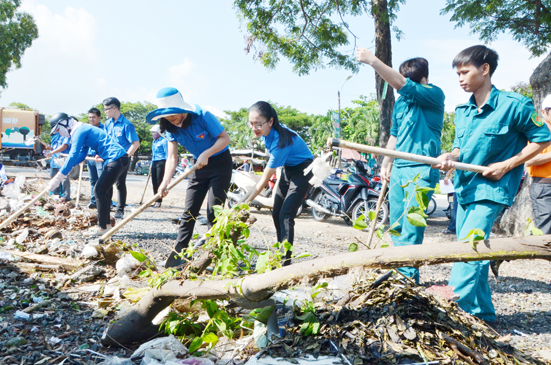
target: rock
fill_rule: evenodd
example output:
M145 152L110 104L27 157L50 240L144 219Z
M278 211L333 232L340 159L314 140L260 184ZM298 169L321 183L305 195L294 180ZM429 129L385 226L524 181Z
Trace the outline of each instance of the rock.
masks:
M19 347L24 345L27 344L27 340L23 337L16 337L7 341L6 344L7 347Z
M92 281L98 276L104 273L105 273L105 269L92 265L90 265L80 270L73 274L70 278L75 281L79 283Z

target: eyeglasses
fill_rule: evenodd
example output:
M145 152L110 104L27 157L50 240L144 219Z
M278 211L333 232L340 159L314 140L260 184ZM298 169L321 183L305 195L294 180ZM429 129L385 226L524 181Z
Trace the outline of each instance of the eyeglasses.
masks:
M267 121L263 123L257 123L253 124L249 122L248 125L251 129L261 129L263 125L269 122L270 121Z
M115 107L111 107L107 108L104 108L105 111L108 111L114 108Z

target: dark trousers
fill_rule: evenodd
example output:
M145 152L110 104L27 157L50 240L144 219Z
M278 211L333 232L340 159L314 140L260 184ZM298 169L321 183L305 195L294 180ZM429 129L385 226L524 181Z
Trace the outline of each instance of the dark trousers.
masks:
M150 171L153 188L154 195L158 193L158 188L163 180L165 169L166 160L159 160L157 161L153 161L151 167L151 173ZM156 202L162 202L162 198L160 198L156 200Z
M551 234L551 184L532 182L529 188L529 192L532 204L534 216L534 221L536 228L542 230L543 234Z
M126 205L127 191L126 184L126 180L129 164L125 164L127 165L120 171L120 174L114 182L116 185L118 192L118 204L117 211L123 213L124 213L124 209ZM113 191L111 188L111 192L109 198L111 202Z
M91 203L95 205L96 203L96 199L94 193L94 188L100 175L101 177L103 163L101 162L91 161L87 161L87 164L90 178L91 192Z
M209 158L208 165L199 170L196 170L189 178L186 192L185 209L180 219L180 222L177 240L174 250L180 252L188 247L189 242L192 237L196 220L203 202L208 192L207 216L209 228L212 227L215 218L213 206L218 205L224 205L231 180L232 174L232 159L229 150L220 154ZM164 267L174 267L181 265L181 261L172 251Z
M120 158L107 164L103 164L103 171L96 183L94 190L98 214L98 224L100 228L105 229L106 225L110 223L110 209L113 189L113 185L123 172L125 175L129 165L129 159L127 155L125 155Z
M458 202L456 193L453 193L453 200L451 210L451 215L450 222L448 228L448 230L452 232L456 232L457 211L458 207Z
M282 243L286 240L293 245L294 237L294 220L297 212L304 199L307 192L311 186L309 182L313 174L311 173L304 177L304 169L312 163L312 160L307 160L296 166L289 167L285 166L282 171L279 184L274 200L274 206L272 211L272 215L277 234L278 242ZM283 265L290 265L292 252L287 252Z

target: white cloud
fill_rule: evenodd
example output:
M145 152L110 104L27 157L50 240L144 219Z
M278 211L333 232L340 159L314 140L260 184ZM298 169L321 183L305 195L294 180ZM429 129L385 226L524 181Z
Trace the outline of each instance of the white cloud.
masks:
M202 107L202 108L210 112L219 118L227 118L229 117L225 112L218 108L208 104L203 106Z
M169 67L167 78L168 82L176 87L187 84L189 74L190 76L192 69L193 71L194 66L190 59L185 58L183 63Z

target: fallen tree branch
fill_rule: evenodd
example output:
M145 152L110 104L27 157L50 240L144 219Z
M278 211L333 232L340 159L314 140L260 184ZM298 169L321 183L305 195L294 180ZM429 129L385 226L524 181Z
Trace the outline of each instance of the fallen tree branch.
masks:
M62 267L67 270L74 270L80 267L84 263L81 261L76 259L70 258L65 258L47 255L35 254L27 252L16 251L8 250L1 250L5 252L12 254L12 255L21 257L27 260L38 262L45 264L54 265L58 265Z
M269 298L277 291L295 286L306 277L312 283L323 277L332 277L345 274L352 268L384 268L388 269L406 266L418 267L424 265L433 265L445 263L490 260L543 259L551 261L551 235L510 238L501 238L492 240L480 241L477 248L478 252L473 251L469 243L461 242L442 243L430 245L416 245L393 248L385 248L348 253L309 261L305 261L262 274L252 275L243 278L213 281L170 281L157 290L152 290L143 297L127 315L109 326L103 334L102 341L104 345L127 344L148 339L156 328L150 323L156 315L176 299L194 298L199 299L227 299L240 297L252 302L262 301Z

